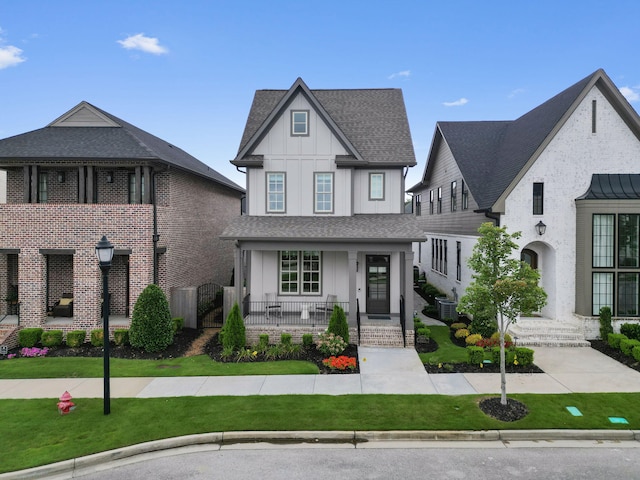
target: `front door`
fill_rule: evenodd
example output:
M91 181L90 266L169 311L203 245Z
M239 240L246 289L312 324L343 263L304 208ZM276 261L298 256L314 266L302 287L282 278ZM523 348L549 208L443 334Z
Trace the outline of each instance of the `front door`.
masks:
M389 280L390 272L390 256L386 255L366 255L367 289L366 308L367 314L388 314L390 311L390 284Z

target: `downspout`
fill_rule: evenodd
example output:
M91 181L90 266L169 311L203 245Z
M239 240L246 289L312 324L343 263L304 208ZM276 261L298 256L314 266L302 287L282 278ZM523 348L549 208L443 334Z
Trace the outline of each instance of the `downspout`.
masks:
M493 221L495 226L499 227L500 225L500 214L491 212L491 208L487 208L487 209L476 210L475 213L484 213L485 217L486 217Z

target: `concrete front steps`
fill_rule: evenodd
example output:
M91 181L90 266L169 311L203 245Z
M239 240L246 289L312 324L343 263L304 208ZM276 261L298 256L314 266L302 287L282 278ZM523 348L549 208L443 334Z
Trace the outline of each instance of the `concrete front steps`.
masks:
M401 326L397 325L386 326L380 325L361 325L360 332L360 341L359 345L365 347L383 347L404 348L404 345Z
M566 323L545 318L531 317L526 317L518 320L517 323L510 325L508 332L512 337L517 345L526 347L535 346L570 347L590 347L590 343L584 339L584 335L581 329L573 325Z

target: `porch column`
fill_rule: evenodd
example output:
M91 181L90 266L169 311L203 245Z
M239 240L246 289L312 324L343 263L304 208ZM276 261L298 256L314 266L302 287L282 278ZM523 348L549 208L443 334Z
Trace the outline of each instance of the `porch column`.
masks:
M141 168L142 167L139 166L135 167L135 198L133 199L133 203L138 204L142 203L141 189L142 187L142 177Z
M85 198L87 204L94 204L94 166L87 166L86 171L85 184L86 186L85 190L86 196L86 200Z
M234 280L235 294L236 300L240 308L241 314L245 314L242 312L243 296L242 297L243 290L243 272L242 263L243 252L240 243L236 241L235 243L234 256Z
M150 167L146 165L143 169L143 175L145 188L144 190L144 194L142 197L142 204L151 204L151 180Z
M405 318L407 331L414 329L413 317L414 307L413 276L413 264L414 254L412 250L404 251L404 288L403 288L405 300Z
M78 203L81 204L86 203L86 182L85 167L81 165L78 169Z
M348 255L349 288L349 315L348 322L350 327L357 327L357 311L356 307L357 303L357 284L356 280L357 258L357 252L349 250Z

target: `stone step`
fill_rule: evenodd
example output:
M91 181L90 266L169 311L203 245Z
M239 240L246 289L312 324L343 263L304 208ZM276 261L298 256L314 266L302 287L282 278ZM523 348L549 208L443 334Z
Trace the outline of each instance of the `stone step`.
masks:
M361 326L360 333L360 346L377 347L385 347L404 348L402 330L400 326Z
M526 319L511 325L508 330L509 333L514 339L519 346L553 346L589 347L590 343L585 340L583 332L576 326L547 319Z

